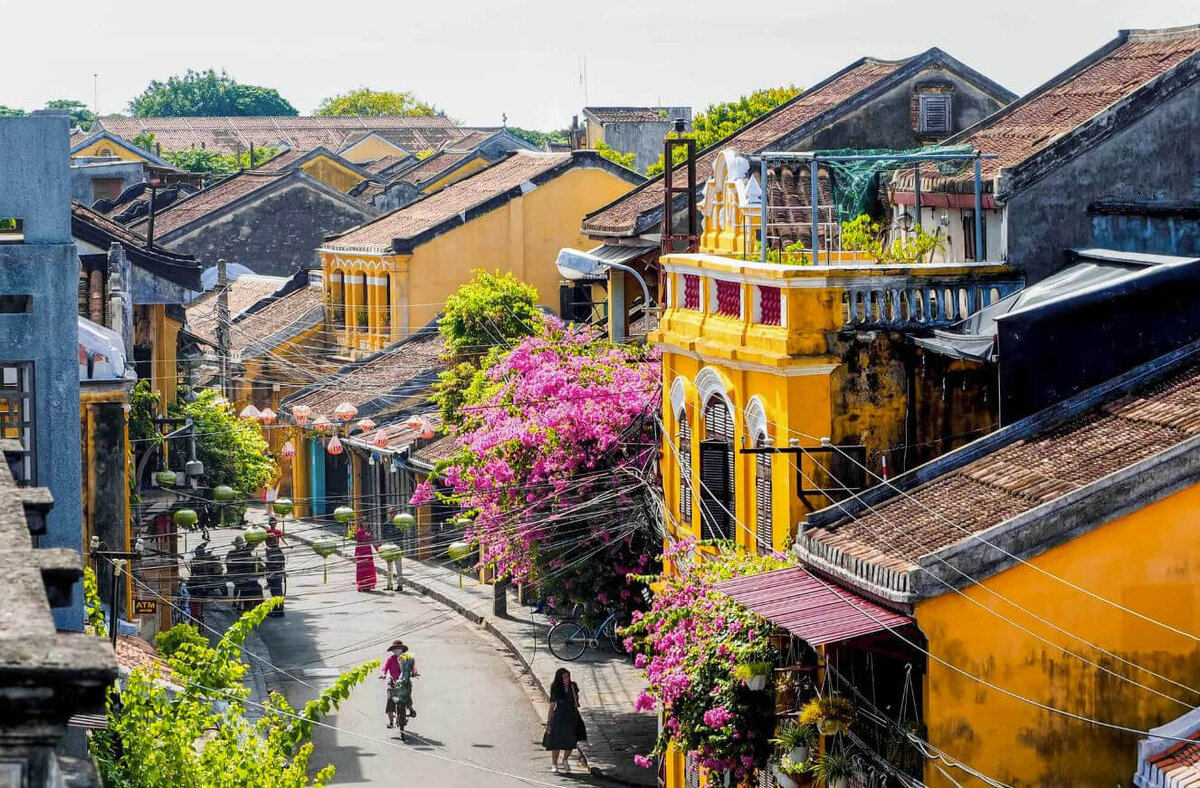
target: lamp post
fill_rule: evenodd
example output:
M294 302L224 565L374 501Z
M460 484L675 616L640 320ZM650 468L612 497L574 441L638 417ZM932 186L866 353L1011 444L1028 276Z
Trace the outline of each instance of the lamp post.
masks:
M156 191L162 184L162 179L158 176L153 174L148 177L147 182L150 193L148 212L147 241L147 248L152 248L154 244L154 226L155 204Z
M652 308L648 285L641 274L633 268L621 263L602 260L592 255L571 249L562 249L556 260L556 267L563 278L573 281L588 278L592 278L601 273L604 267L615 269L631 274L638 282L643 292L644 311L649 312Z

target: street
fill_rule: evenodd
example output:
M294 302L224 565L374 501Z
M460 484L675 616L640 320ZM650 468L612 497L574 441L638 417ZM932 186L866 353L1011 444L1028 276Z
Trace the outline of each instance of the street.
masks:
M276 670L265 668L269 689L282 692L297 710L345 670L371 659L382 659L392 639L403 639L416 657L420 676L413 684L418 717L409 721L406 742L401 742L398 730L388 730L384 713L385 683L371 675L325 723L337 729L318 727L314 735L313 771L329 763L336 765L335 785L511 786L589 784L579 768L572 777L559 777L549 772L550 758L540 745L542 720L510 664L511 656L489 635L476 631L456 613L412 591L400 593L383 590L387 582L381 573L376 592L357 592L352 563L335 555L328 559L328 582L323 582L322 560L303 544L294 540L287 547L289 577L286 616L267 619L258 631ZM214 531L214 546L222 556L235 531Z

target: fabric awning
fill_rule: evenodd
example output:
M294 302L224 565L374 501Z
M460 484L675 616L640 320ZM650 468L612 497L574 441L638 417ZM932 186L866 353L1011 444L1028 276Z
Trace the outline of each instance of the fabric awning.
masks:
M744 577L718 583L715 587L738 603L814 646L848 640L856 637L912 625L913 619L885 608L814 574L800 566Z
M598 281L607 279L609 263L625 264L634 259L657 247L613 244L602 244L587 251L565 248L560 251L557 261L566 264L568 268L574 268L584 270L593 269L594 273L584 274L574 278L580 281ZM585 265L570 265L571 258L581 258L587 261Z

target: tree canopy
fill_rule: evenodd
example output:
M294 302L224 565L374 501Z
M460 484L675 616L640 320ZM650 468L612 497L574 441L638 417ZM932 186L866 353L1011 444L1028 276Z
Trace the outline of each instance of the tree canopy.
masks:
M175 167L188 172L197 172L217 174L230 174L241 168L251 168L259 165L277 154L279 149L272 147L255 148L252 164L250 160L249 151L242 152L238 158L214 150L194 147L172 152L163 152L163 158ZM153 149L153 138L151 134L148 145L140 145L146 150ZM137 144L137 138L133 141Z
M563 129L547 132L510 126L506 130L513 135L543 149L549 142L564 143L569 142L569 129Z
M171 76L164 82L155 80L140 94L130 101L129 108L135 117L163 117L176 116L191 117L214 116L298 116L297 109L272 88L240 84L223 71L219 73L212 69L201 72L190 70L183 76Z
M96 117L93 111L82 101L71 99L55 99L47 102L44 108L55 110L65 111L69 113L73 127L79 127L85 130L89 129Z
M0 105L0 117L22 116L26 114L25 110L19 108L11 107L4 105Z
M324 99L314 113L318 116L433 116L443 114L437 107L419 100L413 93L405 91L378 91L363 87Z
M724 139L751 122L800 94L802 89L792 85L782 87L761 89L740 97L736 100L711 104L693 118L693 130L690 135L696 139L697 150L702 150ZM665 169L663 158L660 153L659 161L647 168L647 175L652 176L662 173ZM680 157L678 162L682 161L683 149L677 149L676 155Z

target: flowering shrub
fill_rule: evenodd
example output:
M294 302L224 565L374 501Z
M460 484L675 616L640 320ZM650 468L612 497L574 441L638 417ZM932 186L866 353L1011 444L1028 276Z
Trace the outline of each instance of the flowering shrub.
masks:
M474 515L466 538L478 541L481 565L493 565L498 575L540 581L543 593L560 603L576 601L629 609L639 606L640 590L626 578L656 572L659 545L641 498L657 456L652 416L660 397L659 369L651 350L601 341L593 329L565 327L556 320L546 319L537 335L523 339L505 354L495 352L462 393L458 416L452 427L460 451L436 470L442 484L450 488L449 499ZM428 482L413 495L413 505L425 504L435 492Z
M653 584L657 594L648 613L634 612L632 624L622 632L626 648L635 655L635 664L643 669L649 688L637 698L636 710L663 709L664 725L653 754L661 755L672 740L683 750L696 753L702 765L711 770L732 770L736 778L745 778L764 765L771 751L770 739L775 725L773 692L748 690L741 665L776 662L777 653L770 641L771 624L712 588L719 581L784 568L794 563L784 553L764 556L737 552L731 547L712 556L698 552L694 542L679 542L665 553L676 569Z

